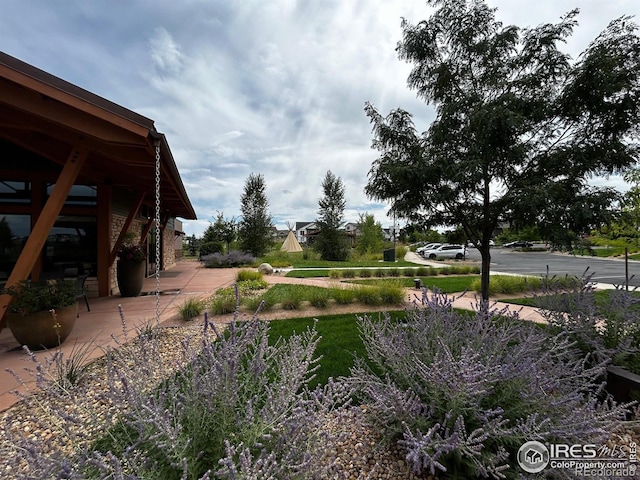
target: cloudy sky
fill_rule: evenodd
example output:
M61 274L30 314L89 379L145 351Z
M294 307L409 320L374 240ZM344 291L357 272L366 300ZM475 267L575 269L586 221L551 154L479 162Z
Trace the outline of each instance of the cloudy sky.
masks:
M346 221L356 221L359 213L373 213L384 226L391 224L385 205L370 201L362 192L376 152L371 149L371 127L362 109L368 100L384 114L399 106L413 112L418 129L425 131L434 113L405 86L410 66L398 60L394 49L401 36L400 22L403 17L414 23L428 18L431 10L421 0L1 0L0 50L154 120L158 130L165 133L199 220L185 222L185 233L199 236L219 210L227 217L239 216L243 184L251 172L264 175L270 211L278 228L286 228L287 222L313 220L317 214L322 180L328 169L343 180L346 190ZM640 14L640 3L635 0L488 0L502 22L523 27L556 21L575 6L580 8L579 24L565 50L576 56L615 17ZM603 182L620 183L614 177Z

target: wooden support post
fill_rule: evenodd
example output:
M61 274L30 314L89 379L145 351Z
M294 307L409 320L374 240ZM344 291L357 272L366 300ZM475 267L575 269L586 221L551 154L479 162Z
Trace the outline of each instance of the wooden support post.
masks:
M111 273L110 269L111 265L110 260L112 227L112 207L113 189L111 185L98 185L98 211L97 234L97 264L96 273L98 281L98 296L105 297L109 295L111 291Z
M150 220L145 226L143 231L141 235L140 242L143 243L147 240L149 233L151 229L154 225L155 224L155 220Z

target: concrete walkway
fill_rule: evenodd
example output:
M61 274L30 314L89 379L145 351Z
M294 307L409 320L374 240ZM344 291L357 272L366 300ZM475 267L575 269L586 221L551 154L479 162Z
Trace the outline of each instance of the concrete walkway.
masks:
M130 339L137 331L147 325L156 323L156 307L159 314L158 318L161 326L185 325L179 316L178 309L189 297L207 298L220 288L234 285L237 269L212 269L202 268L200 262L193 260L183 260L171 269L161 272L159 301L156 305L156 278L145 279L142 296L129 298L115 296L89 299L91 311L87 312L83 301L79 305L80 315L72 332L60 349L67 358L74 348L80 348L84 345L91 344L99 348L92 349L92 358L102 355L104 349L117 344L114 339L123 340L126 332ZM13 370L26 380L31 377L23 372L25 368L33 369L35 365L13 337L9 329L5 328L0 333L0 412L18 401L18 397L11 391L26 391L7 369ZM270 283L294 283L327 287L331 284L337 284L336 280L327 278L294 279L278 274L264 277ZM496 303L494 308L507 308L519 311L521 318L533 321L542 321L542 317L532 308ZM456 308L473 309L477 301L475 294L469 293L463 296L458 295L453 303ZM443 263L424 260L416 255L415 263L438 266ZM35 353L37 359L43 362L51 352L44 351ZM264 318L278 318L279 311L270 311ZM284 319L293 311L281 315ZM125 321L120 318L121 307ZM348 306L353 311L355 306ZM328 310L326 314L335 313Z
M82 348L86 343L101 347L92 349L92 358L101 356L104 348L117 345L114 339L123 340L126 332L129 338L146 325L156 322L156 278L145 278L142 296L128 298L116 296L89 299L91 311L87 311L83 301L79 302L79 317L71 334L60 348L67 357L73 349ZM159 304L159 321L161 325L174 325L179 318L178 307L189 297L203 297L211 295L219 288L232 285L235 281L236 269L204 269L198 261L181 261L173 268L161 273ZM0 410L5 410L19 399L11 391L24 389L7 369L13 370L26 380L30 377L23 369L36 367L16 341L8 328L4 328L0 333ZM38 359L42 362L50 352L35 352ZM125 322L121 319L119 305L122 309Z

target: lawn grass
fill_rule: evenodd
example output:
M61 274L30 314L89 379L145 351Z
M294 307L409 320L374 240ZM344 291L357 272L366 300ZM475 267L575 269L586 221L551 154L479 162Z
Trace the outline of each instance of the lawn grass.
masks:
M357 323L357 316L363 314L353 313L339 314L316 317L305 317L282 320L271 320L269 334L270 343L275 343L280 337L287 338L296 333L300 333L313 326L317 318L316 329L321 338L316 351L316 357L321 357L318 370L315 377L310 383L311 388L326 384L330 377L349 376L355 354L361 358L367 358L364 346L360 338ZM405 313L402 309L388 312L394 319L404 318ZM376 313L368 315L382 315Z
M462 292L470 289L471 284L479 277L476 275L468 275L464 276L423 277L418 277L422 280L423 287L433 290L436 288L444 293L449 293ZM406 288L415 287L414 278L400 278L355 280L348 282L358 284L379 286L388 285L398 285Z

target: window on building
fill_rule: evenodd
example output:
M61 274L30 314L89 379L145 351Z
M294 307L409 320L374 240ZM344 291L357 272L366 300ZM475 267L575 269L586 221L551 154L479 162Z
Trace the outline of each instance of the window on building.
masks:
M31 183L24 181L8 181L0 181L0 203L5 204L18 204L22 205L31 203Z
M97 186L89 185L73 185L65 202L65 206L93 206L97 205ZM47 184L47 198L52 192L56 184Z
M62 215L58 217L47 238L43 252L44 258L43 271L47 272L56 271L63 271L69 269L77 269L78 273L88 273L94 270L97 260L97 223L95 217Z
M31 219L30 215L5 214L0 216L0 281L6 280L14 266L26 242L31 230Z

